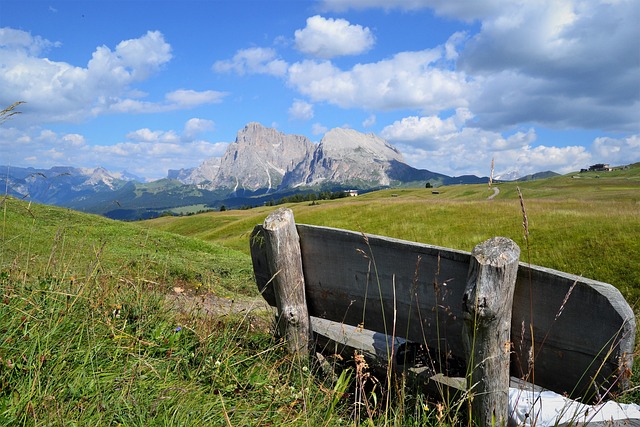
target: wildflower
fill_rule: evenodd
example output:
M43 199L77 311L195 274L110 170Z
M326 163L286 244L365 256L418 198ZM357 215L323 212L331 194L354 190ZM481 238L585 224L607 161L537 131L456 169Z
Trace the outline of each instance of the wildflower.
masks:
M422 404L422 409L425 411L429 411L429 407L427 403L423 403L425 404Z
M181 331L183 329L179 326L175 328L174 331L176 333Z

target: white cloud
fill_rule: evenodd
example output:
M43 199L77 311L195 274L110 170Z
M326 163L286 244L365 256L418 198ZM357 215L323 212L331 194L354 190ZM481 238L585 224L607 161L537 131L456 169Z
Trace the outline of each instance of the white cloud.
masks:
M456 133L459 129L453 116L443 120L437 116L427 116L425 117L411 116L406 117L387 126L382 130L381 135L385 139L396 142L401 142L407 144L417 143L424 147L436 146L441 142L450 138L452 134ZM458 114L463 115L464 109L459 109Z
M595 161L603 163L609 163L613 165L624 165L637 162L640 162L640 135L637 134L622 138L600 137L595 139L592 144L591 149L593 153Z
M210 120L198 118L191 118L186 122L182 136L183 140L190 141L194 140L196 137L205 132L213 130L215 126L214 122Z
M362 10L372 8L407 10L431 9L437 15L465 21L477 21L479 29L475 34L453 34L444 46L444 59L457 61L454 69L474 85L474 90L466 92L465 101L476 116L476 125L488 129L511 129L524 122L559 129L603 129L614 132L637 133L640 129L637 113L640 109L640 96L638 81L640 73L640 51L637 44L640 39L640 9L634 0L521 0L517 1L497 0L323 0L320 9L340 12L350 9Z
M362 123L362 126L366 128L373 126L376 122L376 117L374 114L370 114Z
M475 117L466 109L458 109L455 114L445 119L435 116L419 117L413 116L397 121L383 129L381 136L398 147L407 161L414 166L454 176L471 173L480 176L489 175L491 159L495 158L497 171L506 172L518 170L522 175L548 170L564 173L581 169L593 156L582 146L559 147L536 145L537 137L534 129L515 132L507 136L500 133L467 126Z
M320 123L314 123L312 126L312 131L313 135L320 135L325 134L328 130L328 128Z
M85 145L86 143L84 136L79 134L67 134L61 137L62 140L70 144L70 146L75 147L81 147Z
M442 49L434 49L415 52L401 52L388 59L373 63L356 65L348 71L343 71L328 61L320 62L308 60L292 64L289 68L288 83L314 101L325 101L343 108L360 108L376 110L415 109L429 113L467 105L466 98L471 88L464 74L435 67L434 63L441 59Z
M327 59L339 56L354 55L369 51L373 46L375 42L374 37L369 28L351 24L346 19L339 19L327 18L317 15L307 19L307 24L305 28L300 30L295 30L295 46L300 52L321 58Z
M24 31L6 27L4 28L0 28L0 50L12 52L15 54L20 53L31 56L36 56L53 47L61 47L61 42L52 42L39 36L33 36L29 33Z
M185 108L219 99L221 94L213 91L197 92L183 90L169 93L165 102L161 106L128 97L133 95L141 97L141 92L132 88L133 84L143 81L159 71L172 57L171 48L159 31L149 31L141 37L122 41L113 50L106 46L98 46L85 67L78 67L65 62L55 61L39 56L44 50L59 45L19 30L5 28L0 31L0 61L3 65L3 71L0 75L0 103L7 105L15 100L27 101L22 110L28 114L31 121L45 122L62 121L80 121L90 116L110 112L152 111Z
M292 105L288 111L289 115L292 119L305 120L309 120L314 117L313 105L304 101L300 100L294 100Z
M95 116L103 112L122 113L156 113L194 108L200 105L222 102L223 98L228 95L226 92L221 92L209 90L205 91L183 90L178 90L166 94L164 102L155 102L143 101L132 99L110 99L108 100L100 99L100 103L92 110Z
M224 142L210 142L201 138L202 133L211 130L214 123L208 120L193 118L185 123L183 131L167 130L154 130L145 127L128 133L124 141L109 145L91 145L83 135L72 133L65 134L35 127L23 129L12 127L0 126L0 149L2 165L47 168L60 165L79 167L96 167L101 166L113 172L126 170L137 175L153 179L165 177L168 169L195 167L207 158L223 156L228 143Z
M265 48L255 47L238 51L231 60L224 60L216 61L211 68L218 73L234 72L240 75L249 74L266 74L276 76L282 76L286 74L288 64L284 60L277 58L277 54L275 50L271 48Z
M127 139L128 139L134 142L144 142L167 143L179 143L180 140L178 136L175 131L153 131L147 128L143 128L135 131L130 132L126 135Z

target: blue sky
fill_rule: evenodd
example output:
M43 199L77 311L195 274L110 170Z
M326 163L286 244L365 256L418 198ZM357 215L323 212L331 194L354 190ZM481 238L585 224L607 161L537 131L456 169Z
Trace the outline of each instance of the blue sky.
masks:
M168 169L195 167L209 157L221 156L244 124L255 121L286 133L303 134L318 143L326 131L339 126L377 134L398 147L409 165L449 175L473 174L488 175L494 157L496 174L516 170L523 174L546 170L568 173L595 163L627 164L640 161L640 4L639 0L351 0L80 1L0 0L0 106L5 107L18 100L27 102L19 107L21 114L0 125L0 165L47 168L56 165L124 170L149 179L165 177Z

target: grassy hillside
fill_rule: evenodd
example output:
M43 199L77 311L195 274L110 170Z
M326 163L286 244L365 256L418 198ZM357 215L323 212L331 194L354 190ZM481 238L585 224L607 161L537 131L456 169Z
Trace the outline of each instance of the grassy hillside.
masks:
M253 312L209 314L212 309L205 294L210 290L229 296L256 295L248 256L210 243L64 209L32 204L7 197L0 200L0 425L50 426L65 425L103 426L112 425L140 426L257 425L335 425L342 413L329 411L334 394L323 392L315 377L303 366L287 357L267 329L255 327L260 314ZM166 296L176 288L187 288L182 295L195 293L180 310ZM320 409L306 412L306 406Z
M263 221L273 207L126 223L4 197L0 199L0 425L265 425L353 425L354 420L372 421L367 425L459 425L467 406L456 402L438 407L415 390L397 389L397 405L374 404L382 390L355 403L348 392L350 369L336 381L285 354L282 343L274 340L269 330L259 327L269 316L252 311L212 313L210 294L237 299L257 297L248 250L248 237L254 225ZM513 183L498 184L501 191L492 201L486 185L441 187L436 195L429 189L398 189L310 205L306 203L291 205L298 222L334 226L469 250L477 243L496 234L510 237L523 247L523 256L532 262L614 283L637 309L640 284L638 261L640 257L640 168L608 174L580 174L580 178L562 177L520 184L529 223L529 241L524 240L520 203ZM191 304L176 308L168 295L183 288ZM354 382L374 381L364 372Z
M4 198L0 207L2 226L0 260L0 268L15 278L29 280L39 277L54 277L60 280L68 280L72 277L78 280L98 279L103 280L118 276L120 280L128 282L139 276L154 284L160 292L178 284L202 283L222 293L246 295L255 293L250 286L252 275L246 264L251 262L246 255L213 243L151 229L143 229L134 224L113 221L96 215L82 214L72 210L28 203L11 198Z
M610 283L619 288L633 306L640 306L640 165L636 164L626 170L582 173L526 182L493 184L500 191L494 199L488 200L493 191L486 185L468 185L440 187L434 195L432 189L397 189L374 192L355 197L322 202L316 206L304 203L288 205L293 209L297 222L356 230L470 251L478 243L490 237L499 235L511 238L523 248L522 260ZM145 222L144 226L215 242L248 253L248 237L254 225L262 221L275 207L263 207L250 210L215 212L188 217L165 217ZM523 217L516 186L522 190L529 230L528 241L524 238Z

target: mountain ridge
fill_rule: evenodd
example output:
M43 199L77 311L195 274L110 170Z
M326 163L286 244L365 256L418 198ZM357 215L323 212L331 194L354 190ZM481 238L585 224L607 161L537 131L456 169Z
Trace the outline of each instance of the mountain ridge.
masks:
M487 182L488 178L471 175L455 177L415 168L405 163L402 155L397 148L373 133L366 134L350 129L338 128L327 131L319 143L311 142L306 136L286 134L273 128L267 128L256 122L251 122L239 130L235 141L229 145L223 156L205 159L195 168L169 170L166 178L143 184L126 172L112 173L101 167L92 169L58 166L47 169L2 167L7 173L0 173L0 185L4 185L10 195L35 201L123 219L134 219L150 217L180 206L200 205L216 208L224 205L231 208L259 204L278 195L300 192L354 189L364 191L390 187L458 184Z

